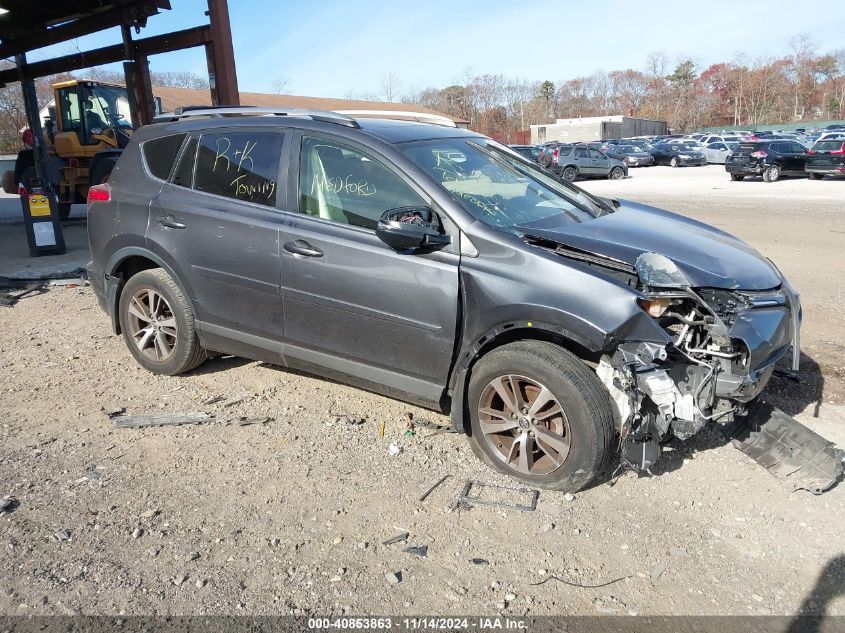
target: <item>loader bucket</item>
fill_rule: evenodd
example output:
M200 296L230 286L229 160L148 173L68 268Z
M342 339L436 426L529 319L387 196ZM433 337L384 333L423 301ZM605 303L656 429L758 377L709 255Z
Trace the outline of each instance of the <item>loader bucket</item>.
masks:
M779 409L763 404L749 415L749 425L733 440L734 446L759 463L773 475L783 480L795 490L802 489L819 494L832 487L843 474L845 452Z

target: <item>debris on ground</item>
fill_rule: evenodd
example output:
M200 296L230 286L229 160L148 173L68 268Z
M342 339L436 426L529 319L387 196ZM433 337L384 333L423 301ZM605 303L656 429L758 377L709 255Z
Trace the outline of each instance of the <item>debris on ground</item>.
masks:
M409 532L405 531L406 532L401 532L394 536L382 542L383 545L392 545L401 542L405 541L409 536Z
M225 396L219 395L215 395L208 398L201 403L204 405L209 405L218 403L225 400Z
M481 558L473 558L469 560L473 565L480 566L489 566L489 561L485 559Z
M402 575L401 571L397 572L389 572L385 573L385 578L390 585L398 585L402 580Z
M11 496L7 496L0 499L0 513L11 512L16 507L17 503L16 499Z
M241 417L236 420L237 426L246 426L256 424L264 424L268 423L273 419L268 416L262 416L260 417L255 417L251 418L245 417Z
M198 424L211 420L212 416L202 412L187 412L185 413L174 413L143 415L129 416L123 415L119 415L114 418L116 428L137 428L178 425L191 424Z
M61 529L57 531L52 535L53 540L61 542L65 541L69 541L71 538L71 533L65 529Z
M0 278L0 288L4 289L0 294L0 306L5 307L12 307L21 299L29 295L38 293L39 294L45 291L43 283L39 281L24 281L5 278ZM14 293L10 289L18 289Z
M413 546L405 548L403 551L407 553L421 557L427 557L428 545L422 545L420 546Z
M388 447L388 453L394 457L399 455L404 451L403 447L395 442L392 442Z
M565 580L554 575L551 575L541 581L536 583L529 583L533 586L537 586L542 585L552 580L562 583L566 585L578 588L591 589L601 588L607 586L626 580L632 577L631 575L617 578L607 582L593 585L582 584L580 583L575 583Z
M117 406L109 409L103 409L106 416L111 419L121 415L126 412L126 407L121 406Z
M350 426L359 426L364 424L366 418L343 414L333 414L330 420L330 424L340 424Z
M771 474L784 480L795 490L803 489L815 494L820 494L833 486L843 475L845 452L779 409L766 405L761 405L749 418L749 425L734 441L734 446L766 468Z
M468 480L458 500L459 505L476 505L506 508L529 512L536 510L539 494L539 490L520 488L514 488L484 483L473 480ZM470 495L472 491L476 496Z
M443 476L436 482L426 491L423 494L419 499L419 502L424 502L427 497L431 495L431 493L443 483L444 483L449 476L449 473Z

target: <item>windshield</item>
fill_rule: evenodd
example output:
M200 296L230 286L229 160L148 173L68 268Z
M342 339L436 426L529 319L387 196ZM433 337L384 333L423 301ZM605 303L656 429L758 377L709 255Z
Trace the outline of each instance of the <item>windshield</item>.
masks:
M94 117L98 117L101 124L94 127L118 127L128 129L132 128L128 98L126 89L116 87L99 85L101 86L86 87L84 91L88 101L86 108Z
M605 210L597 200L573 186L564 184L535 167L510 149L488 139L445 138L397 145L405 155L441 184L448 193L474 217L488 225L520 232L516 227L553 228L569 224L588 221L602 214Z
M642 153L645 151L641 147L637 146L632 146L620 146L620 150L625 153Z

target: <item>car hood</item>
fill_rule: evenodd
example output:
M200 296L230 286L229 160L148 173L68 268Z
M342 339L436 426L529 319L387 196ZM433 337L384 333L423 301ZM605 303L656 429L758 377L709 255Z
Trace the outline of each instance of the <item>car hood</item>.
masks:
M625 263L633 267L641 254L649 252L659 253L672 260L686 276L692 286L728 289L759 290L775 288L781 284L782 278L774 265L743 241L721 230L677 214L636 203L622 200L615 211L588 221L557 226L549 225L556 220L551 219L515 229L525 236L531 236L554 242L576 250Z
M652 158L652 155L646 152L633 152L626 155L630 157L641 158Z

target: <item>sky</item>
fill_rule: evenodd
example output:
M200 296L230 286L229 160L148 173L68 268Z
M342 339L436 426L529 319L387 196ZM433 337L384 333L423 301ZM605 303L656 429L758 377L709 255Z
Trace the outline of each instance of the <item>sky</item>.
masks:
M844 47L845 3L841 0L813 0L808 11L793 0L709 0L705 3L673 0L578 2L519 0L346 1L342 0L228 0L240 91L271 92L277 81L285 81L286 94L328 97L381 94L381 78L391 73L400 79L400 94L430 86L441 87L460 82L468 74L500 74L517 79L558 81L591 74L597 70L644 69L650 51L665 51L672 64L689 56L701 69L714 62L729 61L740 51L751 57L786 55L793 36L807 33L823 53ZM152 17L138 38L205 24L206 0L171 0L173 9ZM207 75L204 50L197 48L150 57L153 71L189 71ZM121 42L119 29L113 29L30 53L30 61Z

